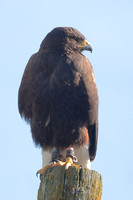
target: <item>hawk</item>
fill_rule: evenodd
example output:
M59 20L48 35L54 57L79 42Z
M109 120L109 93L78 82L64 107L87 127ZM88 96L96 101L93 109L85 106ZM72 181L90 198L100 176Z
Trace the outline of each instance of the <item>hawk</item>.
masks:
M90 168L90 161L93 161L95 157L97 148L98 132L98 97L96 84L93 69L89 61L82 53L85 50L92 52L92 48L90 44L80 32L74 28L68 27L57 27L47 34L40 46L39 51L31 56L25 69L20 86L18 94L18 106L20 114L30 125L33 139L36 145L42 147L43 161L43 166L48 166L52 153L52 165L65 165L66 167L76 162L83 166L83 167ZM45 167L38 172L41 174L45 171L47 167Z

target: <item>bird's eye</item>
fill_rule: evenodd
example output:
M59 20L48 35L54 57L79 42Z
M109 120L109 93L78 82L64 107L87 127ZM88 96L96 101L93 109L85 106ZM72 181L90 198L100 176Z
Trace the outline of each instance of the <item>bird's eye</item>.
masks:
M73 39L76 41L77 44L79 40L77 38Z
M71 37L71 39L77 42L78 42L78 38L74 37Z

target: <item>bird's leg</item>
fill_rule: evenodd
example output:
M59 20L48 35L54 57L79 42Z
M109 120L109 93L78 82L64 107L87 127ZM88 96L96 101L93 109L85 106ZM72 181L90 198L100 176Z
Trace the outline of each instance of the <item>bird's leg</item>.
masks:
M78 162L77 157L75 155L74 150L71 146L71 148L68 148L66 151L66 161L64 165L66 170L67 169L71 166L74 166L80 168L80 166L78 165L73 164L73 162Z
M54 149L52 152L52 159L49 164L50 165L47 165L41 169L36 173L36 175L40 174L40 177L44 177L45 173L46 170L51 167L60 166L64 166L66 170L67 169L71 166L74 166L78 168L82 168L80 167L82 166L76 165L73 163L78 161L75 155L74 150L71 146L70 148L66 149L66 161L64 162L60 161L60 157L61 157L60 153L58 149Z
M40 174L40 177L44 176L45 172L48 168L56 166L60 166L64 165L64 162L60 161L60 154L58 149L53 149L52 154L52 159L49 163L49 165L47 165L41 169L36 173L36 175Z

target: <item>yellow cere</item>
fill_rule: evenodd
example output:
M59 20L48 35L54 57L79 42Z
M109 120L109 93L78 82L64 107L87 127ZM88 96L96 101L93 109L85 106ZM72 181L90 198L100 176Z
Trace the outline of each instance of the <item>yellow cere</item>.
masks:
M90 43L86 40L79 42L79 46L82 47L84 47L88 45Z

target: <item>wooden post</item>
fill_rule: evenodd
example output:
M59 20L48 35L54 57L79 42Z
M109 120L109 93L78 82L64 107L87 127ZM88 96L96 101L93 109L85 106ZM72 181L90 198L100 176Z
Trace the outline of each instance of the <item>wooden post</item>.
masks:
M66 171L64 167L51 167L45 172L45 176L43 177L41 181L40 186L38 193L38 200L101 200L102 192L102 178L100 174L95 171L86 169L87 168L82 168L80 169L76 167L69 167Z

